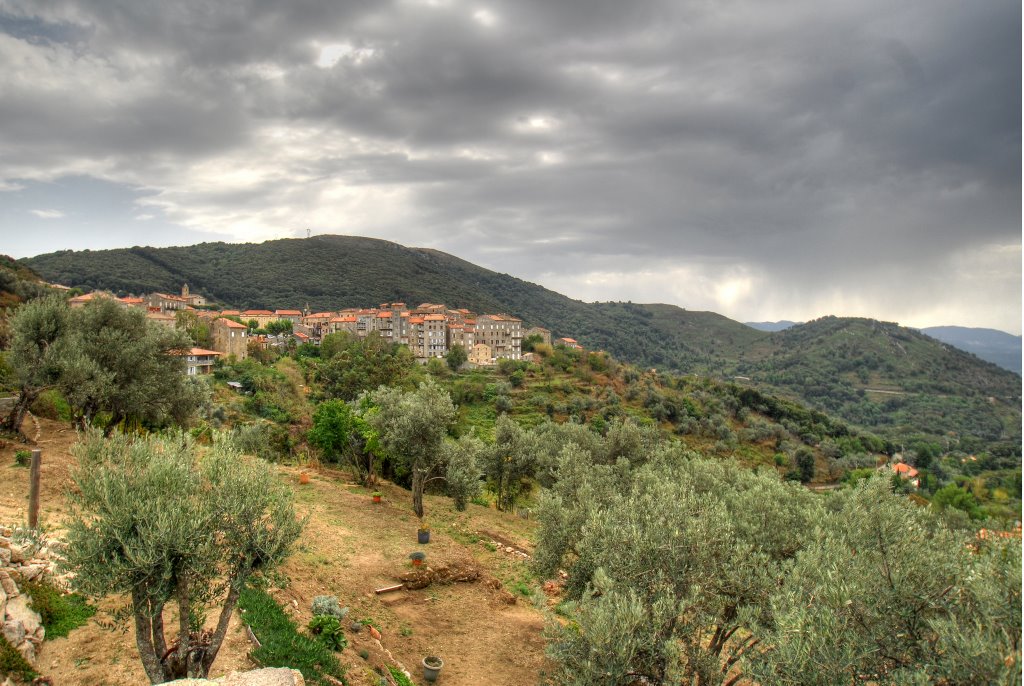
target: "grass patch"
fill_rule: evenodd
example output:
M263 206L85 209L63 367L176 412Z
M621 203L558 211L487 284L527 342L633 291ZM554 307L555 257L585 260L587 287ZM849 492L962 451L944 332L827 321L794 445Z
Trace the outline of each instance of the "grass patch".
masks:
M299 670L308 683L328 684L323 677L328 675L344 681L344 671L333 652L321 641L299 633L297 627L273 598L261 589L245 588L239 596L239 607L244 613L244 620L250 627L262 645L251 653L265 667L287 667Z
M32 667L1 633L0 635L0 678L5 678L10 676L28 683L39 676Z
M399 669L396 667L388 665L388 670L398 686L414 686L413 682Z
M76 593L66 595L49 582L22 582L21 590L30 597L32 609L39 613L45 630L46 640L67 636L73 630L85 624L96 613L96 608L88 604L86 598Z

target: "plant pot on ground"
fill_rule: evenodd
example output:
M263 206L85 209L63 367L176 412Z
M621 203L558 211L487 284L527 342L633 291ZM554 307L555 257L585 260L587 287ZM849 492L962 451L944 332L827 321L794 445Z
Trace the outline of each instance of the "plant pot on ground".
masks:
M412 565L417 567L421 566L426 557L425 553L419 551L415 551L409 555Z
M421 525L417 532L417 538L419 544L428 544L430 541L430 527L426 525Z
M436 681L443 666L443 660L437 656L428 656L423 659L424 680L432 683Z
M378 491L372 494L373 502L376 503L381 503L382 499L382 493Z

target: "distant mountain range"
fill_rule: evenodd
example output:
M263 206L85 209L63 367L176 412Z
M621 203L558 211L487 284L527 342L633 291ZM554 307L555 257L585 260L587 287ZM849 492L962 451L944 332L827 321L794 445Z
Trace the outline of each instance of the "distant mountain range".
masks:
M549 328L555 337L571 336L589 349L606 350L619 359L643 366L723 379L778 392L889 437L914 434L947 440L952 431L965 448L1006 441L1020 451L1020 377L911 329L867 319L828 317L773 333L761 331L712 312L694 312L667 304L584 303L506 274L496 273L437 250L409 248L382 240L324 235L251 244L208 243L187 247L55 252L19 261L52 282L125 294L180 290L184 283L213 301L236 308L309 308L316 310L374 306L383 302L439 302L480 312L513 314L527 324Z
M926 335L975 355L980 358L1020 375L1022 371L1022 337L994 329L953 326L938 326L917 329ZM745 322L748 327L767 332L780 332L801 323L782 320L775 322Z

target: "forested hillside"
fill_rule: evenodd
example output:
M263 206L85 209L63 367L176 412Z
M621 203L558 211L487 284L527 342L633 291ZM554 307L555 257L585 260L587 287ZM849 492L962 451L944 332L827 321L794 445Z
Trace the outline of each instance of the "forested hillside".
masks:
M225 306L330 310L394 301L443 303L480 312L505 312L551 330L555 337L570 335L589 349L606 350L618 358L645 367L738 381L764 390L777 391L896 441L958 442L966 450L978 450L996 444L1020 454L1020 377L910 329L872 320L829 317L774 333L762 332L712 312L693 312L668 304L584 303L506 274L497 273L436 250L410 248L377 239L340 236L317 236L252 244L205 243L195 246L50 253L21 261L49 280L71 286L107 289L119 294L176 291L184 284Z

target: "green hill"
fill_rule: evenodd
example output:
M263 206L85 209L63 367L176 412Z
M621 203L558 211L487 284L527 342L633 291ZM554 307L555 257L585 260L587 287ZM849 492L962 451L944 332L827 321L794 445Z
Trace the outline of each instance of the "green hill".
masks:
M236 308L296 308L307 304L316 311L397 301L443 303L480 312L507 312L562 336L577 338L587 349L607 350L617 358L642 366L736 381L788 396L897 441L916 436L973 450L1008 441L1020 453L1020 377L912 330L872 320L829 317L775 333L760 331L711 312L693 312L666 304L584 303L508 275L491 271L437 250L409 248L382 240L341 236L317 236L306 239L284 239L255 244L206 243L194 246L49 253L21 261L48 280L72 286L110 290L118 294L177 291L183 283L216 302Z

